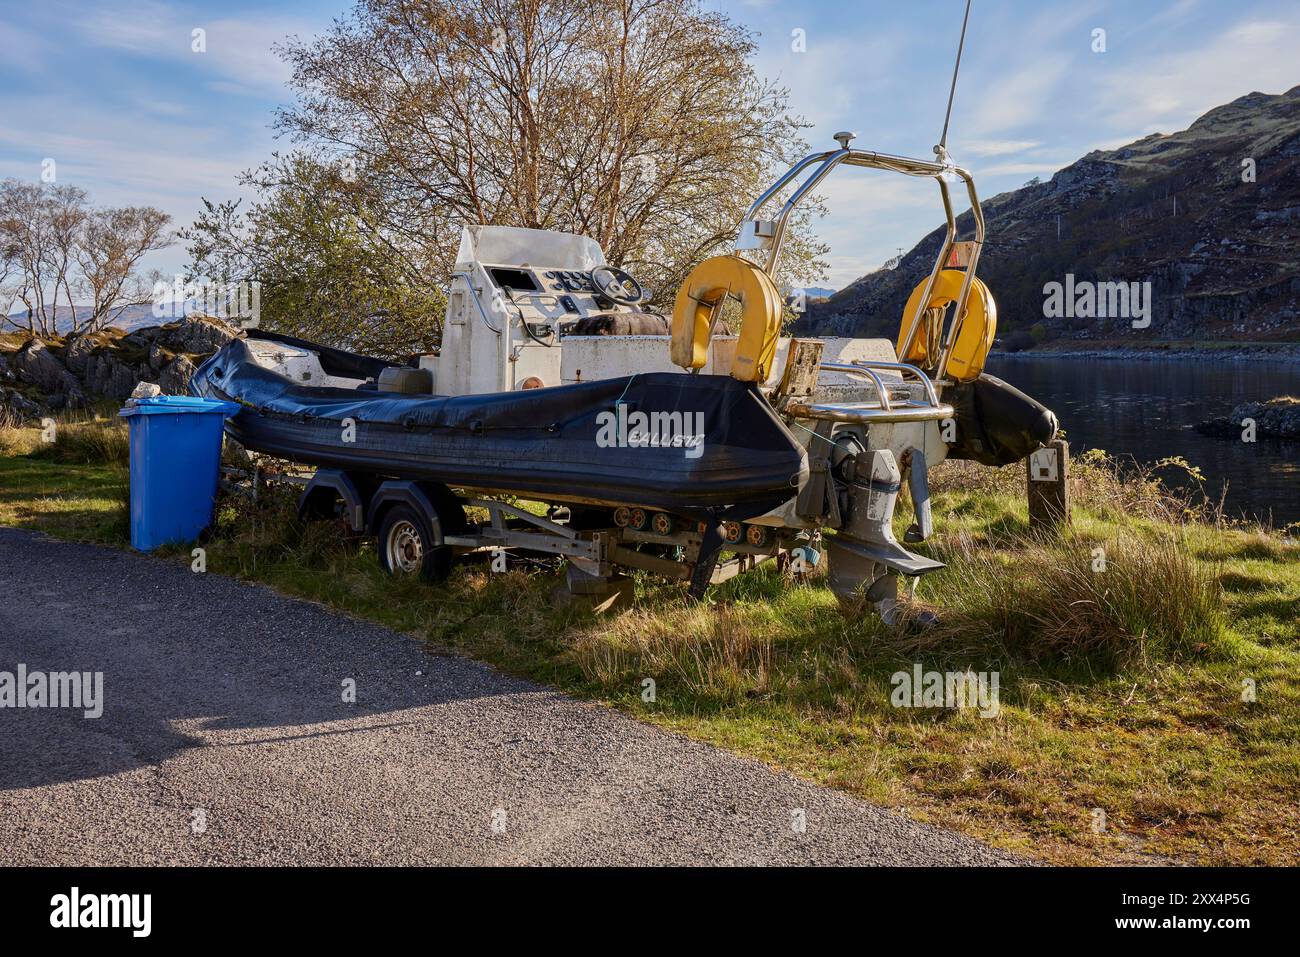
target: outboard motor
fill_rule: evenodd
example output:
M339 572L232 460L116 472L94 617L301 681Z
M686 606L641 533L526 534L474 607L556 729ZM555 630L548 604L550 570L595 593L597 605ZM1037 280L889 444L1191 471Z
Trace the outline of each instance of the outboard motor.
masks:
M841 602L851 602L863 597L872 601L885 624L896 625L900 617L897 599L899 575L918 576L946 567L942 563L908 551L894 537L891 526L897 495L901 487L901 474L893 453L887 449L854 450L848 449L832 470L841 494L843 523L836 535L827 537L828 584Z

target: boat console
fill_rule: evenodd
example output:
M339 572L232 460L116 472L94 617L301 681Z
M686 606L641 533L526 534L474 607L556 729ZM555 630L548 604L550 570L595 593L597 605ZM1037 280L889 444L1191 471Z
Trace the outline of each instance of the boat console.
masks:
M600 245L586 237L545 230L490 226L465 226L449 292L440 352L421 358L420 365L432 373L434 391L446 395L480 394L563 385L562 340L569 336L668 333L668 319L648 307L649 294L632 275L607 263Z

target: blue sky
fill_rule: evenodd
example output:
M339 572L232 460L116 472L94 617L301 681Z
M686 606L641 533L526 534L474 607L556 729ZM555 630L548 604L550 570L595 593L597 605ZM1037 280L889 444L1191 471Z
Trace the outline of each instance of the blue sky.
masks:
M343 0L264 3L224 2L0 0L0 177L38 178L44 158L56 160L59 181L84 186L97 204L156 204L183 225L193 219L201 195L218 200L238 195L234 177L280 147L271 131L272 110L286 99L286 70L270 48L286 35L311 36L347 7ZM973 170L982 195L988 198L1038 175L1045 177L1092 149L1114 147L1151 132L1180 130L1205 110L1254 90L1276 94L1300 83L1300 3L1288 0L975 0L948 145L955 160ZM811 119L810 144L823 149L836 129L857 130L856 146L927 157L939 137L963 0L703 0L759 33L758 69L791 89L790 109ZM832 210L818 231L831 246L829 285L841 286L921 238L941 217L935 187L888 174L842 169L823 186ZM172 273L185 261L179 244L148 264ZM206 29L207 53L191 52L191 30ZM1106 53L1092 52L1094 29L1106 30ZM791 49L794 30L804 31L806 50Z

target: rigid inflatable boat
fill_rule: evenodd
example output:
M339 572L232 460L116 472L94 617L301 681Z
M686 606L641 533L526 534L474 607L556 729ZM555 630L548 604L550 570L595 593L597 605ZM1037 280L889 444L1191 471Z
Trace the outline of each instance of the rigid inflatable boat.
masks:
M1037 402L982 371L998 323L996 302L976 274L985 223L970 175L941 156L933 161L857 150L843 132L838 148L810 154L755 200L739 227L735 252L706 259L694 268L676 292L670 315L659 314L636 278L609 263L591 238L553 231L480 225L465 227L451 277L439 350L403 366L252 328L201 365L190 384L195 394L238 402L242 410L227 420L228 435L249 449L318 467L300 502L305 517L344 516L354 529L376 535L381 562L393 573L446 574L455 555L514 547L565 556L571 591L617 587L628 567L689 581L693 593L769 558L795 568L827 559L829 587L850 605L864 598L890 621L899 615L898 582L939 570L943 563L905 548L891 529L897 495L906 487L915 519L903 537L911 545L932 535L927 472L949 456L1000 466L1023 458L1054 438L1057 419ZM782 336L788 306L774 279L789 215L813 186L840 165L931 178L941 193L948 230L932 269L909 298L897 340ZM973 214L974 238L958 242L948 182L964 182ZM546 503L545 515L515 505L514 497ZM736 305L735 333L722 318L726 303ZM774 219L759 218L772 201L781 204Z
M378 381L391 366L355 355L337 365L338 351L279 336L273 340L234 340L203 364L194 375L192 390L200 395L237 401L243 409L229 420L227 432L247 448L305 464L435 481L454 487L529 493L550 500L663 508L688 516L723 510L742 519L768 511L791 497L807 475L806 453L754 385L725 376L655 372L526 390L474 395L444 396L301 385L257 363L251 342L273 342L316 351L326 375L370 371Z

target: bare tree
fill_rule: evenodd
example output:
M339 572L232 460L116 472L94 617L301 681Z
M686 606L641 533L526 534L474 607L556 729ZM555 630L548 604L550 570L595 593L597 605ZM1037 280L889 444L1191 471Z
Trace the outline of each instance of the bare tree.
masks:
M91 209L85 190L72 186L31 183L10 179L0 182L0 300L4 305L4 322L15 302L23 303L28 333L52 338L60 332L60 298L67 307L69 333L100 328L112 322L127 306L150 301L153 277L140 274L141 262L149 253L167 247L173 240L167 229L171 217L152 207ZM89 298L88 310L78 317L77 298Z
M96 330L110 324L129 306L150 303L155 275L144 276L138 271L140 262L147 253L167 247L173 241L167 230L171 216L151 207L122 207L94 211L87 219L75 252L80 271L78 287L83 296L89 297L90 314L80 328Z
M17 298L20 282L16 280L21 274L20 258L21 248L8 234L8 230L4 221L0 218L0 332L4 329L8 317Z
M51 322L57 328L59 292L62 288L67 304L70 328L75 329L77 325L77 314L73 296L73 276L79 244L83 241L88 217L87 206L88 197L84 189L68 185L56 185L48 189L44 201L44 219L49 241L46 250L50 279L52 283L51 298L52 313Z
M15 285L14 297L25 305L28 331L34 334L53 335L53 317L47 307L46 299L49 288L47 273L51 242L45 200L46 189L40 184L7 179L0 186L0 234L6 247L12 249L18 279Z
M451 262L460 225L490 223L582 232L600 241L611 260L637 270L662 290L671 290L699 259L728 247L750 200L805 147L798 135L805 124L786 115L786 92L758 78L749 60L756 46L749 32L694 0L365 0L321 38L283 47L300 100L277 121L321 166L335 169L338 192L353 199L357 228L401 265L410 284L441 282ZM824 249L810 239L807 214L791 230L785 280L806 283L822 273ZM273 179L287 167L269 164L262 176Z

